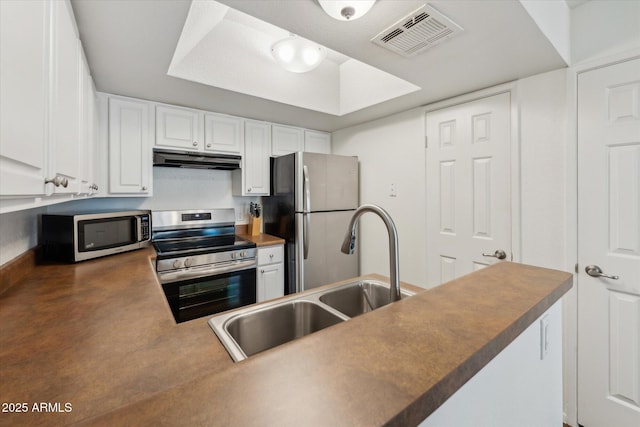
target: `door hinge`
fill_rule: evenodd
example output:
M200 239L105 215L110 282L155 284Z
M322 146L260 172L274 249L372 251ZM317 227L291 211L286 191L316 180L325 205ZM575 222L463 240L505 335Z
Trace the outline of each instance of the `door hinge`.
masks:
M574 271L575 269L575 273L579 273L579 266L577 262L575 265Z
M428 148L428 138L425 134L425 149Z

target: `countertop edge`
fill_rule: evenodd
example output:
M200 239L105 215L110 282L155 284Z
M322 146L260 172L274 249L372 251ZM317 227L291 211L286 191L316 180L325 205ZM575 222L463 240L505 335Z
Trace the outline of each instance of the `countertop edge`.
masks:
M403 427L409 425L417 425L429 416L510 344L541 315L562 298L564 294L570 290L572 286L573 277L571 274L563 283L529 310L491 341L484 346L463 363L453 370L444 378L385 424L390 427L394 426ZM435 395L438 399L434 400Z

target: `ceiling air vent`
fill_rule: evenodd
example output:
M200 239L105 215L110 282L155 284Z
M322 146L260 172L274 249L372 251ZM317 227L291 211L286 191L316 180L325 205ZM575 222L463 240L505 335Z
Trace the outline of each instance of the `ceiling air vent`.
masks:
M427 4L425 5L400 20L377 35L371 41L376 44L404 56L409 57L417 54L449 38L463 30L461 27L439 12Z

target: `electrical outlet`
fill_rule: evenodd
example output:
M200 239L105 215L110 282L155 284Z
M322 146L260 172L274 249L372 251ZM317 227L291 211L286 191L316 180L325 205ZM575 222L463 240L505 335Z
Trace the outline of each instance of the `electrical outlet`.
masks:
M549 341L549 335L550 331L549 322L549 317L550 316L546 315L540 319L540 359L544 360L548 353L550 344Z

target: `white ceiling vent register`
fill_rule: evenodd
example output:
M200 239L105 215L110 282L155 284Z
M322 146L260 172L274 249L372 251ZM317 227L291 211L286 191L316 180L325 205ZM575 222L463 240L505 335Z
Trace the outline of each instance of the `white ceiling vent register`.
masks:
M463 31L461 27L439 12L427 4L426 4L400 20L377 35L371 41L376 44L406 57L415 55Z

